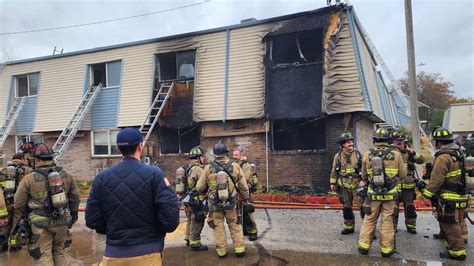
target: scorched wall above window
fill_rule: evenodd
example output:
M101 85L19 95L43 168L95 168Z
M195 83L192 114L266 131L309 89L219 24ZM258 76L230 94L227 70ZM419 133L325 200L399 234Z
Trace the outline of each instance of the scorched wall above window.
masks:
M265 59L266 111L270 119L317 117L321 115L321 110L323 67L323 29L315 29L269 36L266 41L267 49L267 53Z

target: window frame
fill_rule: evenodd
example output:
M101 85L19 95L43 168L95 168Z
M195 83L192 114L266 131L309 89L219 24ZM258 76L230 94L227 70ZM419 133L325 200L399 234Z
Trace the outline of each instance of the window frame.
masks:
M104 62L102 62L90 64L88 65L89 77L89 88L93 83L94 79L93 72L93 66L96 65L105 64L105 78L106 86L103 86L102 89L113 89L120 88L121 86L121 76L123 64L121 59L117 60L110 61ZM119 76L120 78L119 85L111 86L107 86L109 81L108 79L109 75L109 71L108 67L109 63L114 63L116 62L120 62L120 70Z
M39 90L40 76L41 78L40 72L33 72L29 73L16 75L12 76L14 77L14 86L15 98L24 97L36 97L38 94ZM18 79L18 78L22 78L20 77L26 77L27 83L27 87L28 95L24 96L19 96ZM36 91L36 94L32 95L31 96L30 79L30 75L33 75L36 74L38 75L38 83L37 81L38 87Z
M112 131L116 131L118 132L121 130L118 128L116 129L95 129L90 131L91 133L91 157L120 157L123 155L119 152L118 154L112 154L112 146L110 140L110 136ZM95 154L94 143L94 136L96 132L107 132L107 154Z
M22 144L24 143L19 141L19 137L26 137L26 141L29 142L31 142L31 137L34 136L41 136L42 140L41 142L44 143L44 135L42 134L22 134L18 135L14 135L15 137L15 152L20 152L20 143ZM38 143L40 143L39 141Z
M178 152L163 153L163 148L162 144L163 138L161 134L158 136L159 144L159 150L160 156L166 156L181 155L186 154L190 151L184 153L182 145L183 146L184 145L182 139L185 134L194 130L197 130L199 139L199 146L201 143L201 127L199 124L195 124L195 125L187 127L170 128L173 129L177 129L178 141ZM185 132L181 134L182 130L183 131ZM185 131L183 130L188 129Z
M154 74L156 75L155 79L156 79L158 83L176 81L192 81L196 80L197 72L197 49L187 49L189 50L176 51L172 52L160 53L155 54L156 73ZM178 54L183 53L190 52L194 52L194 60L193 64L194 68L194 76L191 78L179 79L179 75ZM174 54L175 65L176 69L176 78L174 79L162 79L161 76L161 63L159 57L164 54Z
M295 148L289 149L276 149L275 146L275 132L274 125L276 120L285 120L283 119L277 119L271 120L270 126L271 142L271 149L273 153L280 154L295 154L299 153L308 154L313 154L325 153L328 149L327 145L326 126L326 120L324 115L323 117L310 119L301 123L300 124L300 125L308 123L316 122L320 122L324 124L324 131L325 131L323 135L326 136L324 140L324 145L325 146L320 149L310 149L306 148L302 149ZM287 128L290 129L291 127Z

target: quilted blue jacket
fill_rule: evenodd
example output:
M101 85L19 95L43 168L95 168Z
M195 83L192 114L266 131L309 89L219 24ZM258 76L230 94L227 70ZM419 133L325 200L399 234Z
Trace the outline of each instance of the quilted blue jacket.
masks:
M175 194L164 181L164 174L159 168L142 164L136 158L124 158L122 162L102 172L95 177L90 191L85 214L86 226L95 230L98 234L107 234L105 256L112 257L127 257L138 256L162 251L164 246L164 239L167 232L173 232L179 224L179 203Z

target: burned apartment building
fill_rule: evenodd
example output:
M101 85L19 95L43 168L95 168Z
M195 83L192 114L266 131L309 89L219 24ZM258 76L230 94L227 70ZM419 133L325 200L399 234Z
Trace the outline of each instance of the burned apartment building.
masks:
M367 150L371 145L371 134L376 123L399 124L400 109L402 104L395 101L398 92L388 85L364 30L351 6L330 7L263 20L250 19L232 26L173 36L50 56L7 62L1 74L0 85L0 121L3 125L1 138L5 164L23 141L45 142L62 150L59 163L82 179L91 179L101 170L121 159L115 145L116 134L122 127L148 127L149 137L144 152L144 161L157 163L172 180L176 169L187 162L187 153L191 147L199 145L209 152L218 140L223 139L230 149L242 148L249 160L257 164L257 170L262 182L271 185L305 185L327 188L332 159L338 148L336 141L341 132L348 130L354 133L356 145L360 150ZM155 127L149 126L156 119ZM70 134L72 141L65 141Z

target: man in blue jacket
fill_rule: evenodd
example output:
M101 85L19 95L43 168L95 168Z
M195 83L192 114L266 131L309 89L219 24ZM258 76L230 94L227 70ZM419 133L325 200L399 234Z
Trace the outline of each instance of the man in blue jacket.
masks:
M161 254L164 247L164 240L166 233L173 232L179 224L179 202L163 173L159 168L139 163L142 150L142 136L136 128L126 128L121 130L117 136L117 146L123 156L122 162L102 172L95 177L89 196L85 215L86 225L98 233L107 235L106 246L102 265L115 265L125 263L129 265L161 265Z

